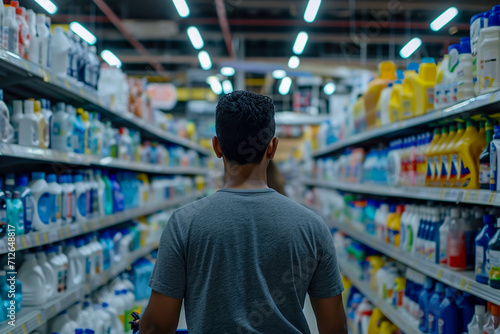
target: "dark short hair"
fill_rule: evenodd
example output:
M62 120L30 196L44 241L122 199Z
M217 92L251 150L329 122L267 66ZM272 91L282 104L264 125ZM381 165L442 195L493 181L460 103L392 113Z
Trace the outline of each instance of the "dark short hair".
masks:
M223 153L227 161L234 164L242 165L251 163L256 164L261 162L268 146L275 134L276 129L275 118L275 111L273 100L269 97L254 93L240 90L223 96L218 103L216 109L216 133Z

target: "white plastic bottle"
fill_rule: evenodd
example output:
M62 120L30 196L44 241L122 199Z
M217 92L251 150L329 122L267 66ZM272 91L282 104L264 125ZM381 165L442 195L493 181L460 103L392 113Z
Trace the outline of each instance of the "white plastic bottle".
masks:
M18 24L19 30L19 53L21 57L27 59L29 51L29 46L30 42L29 35L29 28L28 23L26 19L26 15L25 8L21 7L22 8L16 8L16 20Z
M68 128L69 132L68 145L68 149L70 152L74 152L78 147L78 133L75 131L77 126L76 111L76 109L72 106L67 104L66 109L68 116Z
M4 50L8 50L9 44L8 46L9 28L9 23L8 19L9 11L7 8L7 5L3 5L1 10L2 14L2 47Z
M91 272L93 267L92 263L94 259L92 254L92 250L88 243L87 244L84 238L79 238L81 239L77 239L77 246L80 253L85 260L85 278L87 281L92 279L94 277L95 273Z
M457 83L458 87L457 94L457 100L462 101L471 98L475 96L473 84L473 68L471 50L471 45L470 38L460 38L460 45L459 64L457 70Z
M89 179L88 184L90 189L91 199L90 206L90 211L92 214L92 218L100 216L99 215L100 209L99 204L100 206L99 195L99 183L96 181L93 170L90 169L86 171Z
M62 225L63 220L62 219L62 187L57 183L56 174L48 174L47 177L47 183L48 187L47 190L52 197L53 207L50 222L53 226L58 226Z
M92 247L95 260L95 274L98 275L102 274L103 270L103 261L104 263L103 254L103 250L102 246L97 239L97 235L94 235L92 239L91 246Z
M66 242L66 247L65 252L68 259L69 264L68 269L67 288L71 289L79 285L83 282L85 274L85 259L76 247L73 239L68 239Z
M61 314L54 318L50 323L50 332L52 333L65 334L74 334L76 329L79 328L77 324L72 320L71 319L68 314L67 311L62 311Z
M500 39L500 20L499 13L493 13L488 19L488 26L480 31L480 35L481 45L477 48L481 51L478 60L480 62L478 71L480 72L480 76L479 81L481 94L491 92L500 89L500 48L498 47Z
M48 262L46 254L44 251L38 251L36 255L38 262L43 271L45 279L45 289L47 296L47 300L49 301L57 295L57 289L58 279L52 265Z
M448 239L450 224L452 218L451 215L451 211L450 214L447 214L445 219L443 223L439 229L440 247L439 256L440 256L439 263L442 264L447 264L448 254ZM459 217L460 213L455 212L454 215L458 217ZM455 209L451 209L452 211Z
M94 173L96 181L98 185L98 189L97 198L99 210L99 216L104 218L105 214L105 208L106 202L105 187L106 187L105 183L102 178L102 174L100 170L95 170Z
M53 34L51 41L51 50L50 54L52 58L51 65L52 70L58 75L62 76L66 76L68 71L69 63L69 53L71 46L69 41L66 35L61 27L56 27Z
M39 65L47 69L49 62L49 44L50 32L46 24L46 16L43 14L37 14L37 22L36 27L40 45L40 60Z
M10 123L10 117L9 110L7 106L3 100L3 91L4 90L0 89L0 142L12 142L14 135L15 132L13 127Z
M375 215L375 221L376 235L377 239L381 240L382 242L385 238L385 232L387 229L387 216L389 213L389 205L385 203L380 206Z
M485 316L485 306L483 305L475 305L475 313L473 317L471 322L468 325L468 334L483 334L483 330L484 326L486 323L487 319Z
M86 219L87 193L87 189L83 182L83 178L81 174L76 174L74 177L74 183L76 199L76 222L82 222Z
M56 111L53 116L52 121L51 148L57 150L65 152L69 151L68 146L69 138L71 134L73 125L70 121L69 117L66 111L66 107L64 103L58 103L56 106Z
M24 257L24 261L17 274L17 278L22 282L23 286L23 305L30 306L37 306L44 305L47 301L46 281L43 272L43 270L37 262L35 254L31 253L26 253Z
M18 142L19 144L19 129L21 121L23 117L23 101L21 100L14 100L13 103L13 113L10 119L14 129L14 136L13 143L17 144Z
M34 230L39 231L46 231L51 228L50 221L52 206L51 200L51 196L48 190L48 186L45 180L45 173L41 172L32 172L32 179L28 186L31 190L33 198L35 204L33 209L33 226Z
M57 246L56 245L57 252L57 256L62 265L63 271L63 291L66 291L67 289L68 277L69 261L63 250L61 245Z
M46 148L50 148L51 146L52 121L53 113L52 113L50 105L50 101L43 99L41 100L40 101L41 109L40 111L44 118L45 123L44 124L44 142L43 147ZM35 101L35 112L36 110L37 101Z
M98 57L97 56L97 50L95 45L91 45L89 49L92 62L92 73L93 71L92 83L91 87L97 90L97 85L99 80L100 72L100 62Z
M477 96L480 92L478 80L478 71L479 67L478 56L478 51L480 32L484 27L484 13L480 13L472 17L471 20L470 34L471 42L471 51L473 66L473 71L474 91Z
M380 97L380 114L381 122L382 126L391 124L390 123L389 110L389 106L391 94L393 89L393 83L389 83L387 87L386 88L382 90Z
M102 302L103 311L106 312L110 317L110 321L111 329L110 334L119 334L124 333L123 323L120 320L117 310L115 309L110 305L106 302Z
M40 134L39 119L35 116L34 111L34 100L24 100L24 115L20 122L19 129L19 138L18 143L23 146L38 147L40 143Z
M73 223L76 221L77 207L77 202L76 191L75 187L73 183L73 177L70 175L66 175L66 182L65 186L69 197L68 202L69 207L68 208L68 215L67 219L68 223Z
M28 58L32 63L39 64L40 62L40 40L36 28L36 13L31 9L27 11L28 17L28 23L30 39Z
M49 127L46 122L46 119L41 111L41 101L35 99L34 104L34 114L37 120L39 140L39 147L44 149L48 148L50 144L46 135L46 131L50 128Z
M17 23L16 16L16 8L11 6L4 8L6 9L5 14L5 25L8 26L7 35L7 50L18 55L19 55L19 27Z

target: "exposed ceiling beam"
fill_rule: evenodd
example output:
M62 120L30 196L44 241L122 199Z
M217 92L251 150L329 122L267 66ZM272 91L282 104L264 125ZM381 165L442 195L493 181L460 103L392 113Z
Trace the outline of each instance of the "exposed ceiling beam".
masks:
M130 43L141 55L147 59L146 63L149 63L153 68L156 71L161 75L166 72L164 68L160 63L153 60L153 59L145 47L131 34L122 21L103 0L93 0L94 2L115 26L126 38Z
M234 53L232 45L232 41L231 34L227 18L224 0L215 0L215 4L218 18L218 20L224 39L228 53L231 58L234 58Z

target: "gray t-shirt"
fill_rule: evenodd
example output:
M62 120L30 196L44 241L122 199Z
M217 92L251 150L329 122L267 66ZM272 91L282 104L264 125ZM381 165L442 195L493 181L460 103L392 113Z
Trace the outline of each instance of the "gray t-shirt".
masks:
M322 218L317 214L270 189L247 190L222 189L214 194L184 207L174 212L162 234L156 263L149 285L157 292L176 299L184 298L187 324L190 334L261 333L310 333L303 311L306 294L316 298L330 298L343 292L332 236Z

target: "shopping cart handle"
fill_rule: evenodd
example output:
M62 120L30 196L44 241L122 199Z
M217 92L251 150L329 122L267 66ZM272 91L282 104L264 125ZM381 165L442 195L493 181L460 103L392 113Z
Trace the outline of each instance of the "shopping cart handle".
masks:
M129 322L132 328L133 334L137 334L139 331L139 326L141 315L136 312L134 312L130 315L135 319Z

